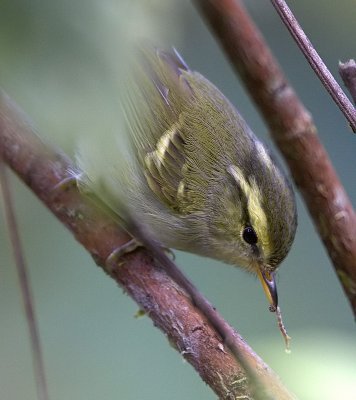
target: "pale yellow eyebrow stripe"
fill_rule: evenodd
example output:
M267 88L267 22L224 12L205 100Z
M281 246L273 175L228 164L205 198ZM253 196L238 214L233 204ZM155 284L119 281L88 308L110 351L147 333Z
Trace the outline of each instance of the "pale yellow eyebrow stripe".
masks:
M235 165L229 165L227 169L228 173L233 177L243 192L247 199L247 206L250 218L250 221L257 234L258 240L262 245L262 249L264 253L264 257L267 258L271 253L271 249L268 232L268 226L267 217L262 206L262 194L254 178L249 182L247 181L241 169Z

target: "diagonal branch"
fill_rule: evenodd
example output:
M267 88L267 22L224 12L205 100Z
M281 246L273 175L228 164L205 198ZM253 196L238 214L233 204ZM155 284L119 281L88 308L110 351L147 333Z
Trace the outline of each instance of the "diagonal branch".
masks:
M33 132L26 119L6 95L0 93L0 152L4 160L70 231L74 234L76 238L91 254L98 265L122 286L129 295L134 299L153 321L167 336L170 342L194 367L203 379L218 395L222 399L241 398L252 399L251 389L247 381L243 366L226 350L222 340L198 308L193 305L191 300L183 288L167 275L163 269L156 266L151 256L144 250L136 251L125 256L125 264L118 268L108 270L105 261L112 252L130 239L107 214L96 207L73 186L62 190L53 189L68 176L67 171L73 167L69 159L41 141ZM221 319L231 332L229 339L235 343L243 357L259 376L262 382L267 383L266 388L268 394L264 394L264 399L276 398L286 400L294 398L283 386L272 370L258 357L237 332L232 330L216 311L216 316Z
M348 121L352 129L356 134L356 110L335 79L315 49L300 25L285 1L283 0L271 0L271 2L305 57L312 68L320 80Z
M194 2L223 48L231 62L238 72L269 127L271 135L284 157L291 171L295 182L303 196L315 225L333 263L335 270L356 317L356 216L351 203L343 187L319 138L311 117L289 84L256 27L238 0L195 0Z

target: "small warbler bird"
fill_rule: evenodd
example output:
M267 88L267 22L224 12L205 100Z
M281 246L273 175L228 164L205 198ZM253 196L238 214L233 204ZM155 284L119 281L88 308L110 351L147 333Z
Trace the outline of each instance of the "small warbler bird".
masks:
M134 215L136 220L145 226L152 236L164 246L214 258L243 268L259 276L272 309L276 310L278 303L274 272L287 254L294 238L297 224L295 198L290 184L264 145L257 139L238 112L225 96L210 82L200 74L191 70L175 50L169 52L153 49L143 51L143 61L136 66L124 105L129 133L129 144L120 156L125 158L121 168L107 169L105 177L101 177L101 184L96 186L88 173L86 184L125 221L125 215ZM110 193L106 198L104 193Z

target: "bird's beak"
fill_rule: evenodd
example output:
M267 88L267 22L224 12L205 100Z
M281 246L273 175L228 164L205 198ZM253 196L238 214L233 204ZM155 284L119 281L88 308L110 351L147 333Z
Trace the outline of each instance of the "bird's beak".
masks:
M258 270L258 275L263 287L264 291L269 302L270 303L271 311L275 311L277 309L278 303L277 286L276 288L275 276L273 272L269 272L264 270L260 267Z

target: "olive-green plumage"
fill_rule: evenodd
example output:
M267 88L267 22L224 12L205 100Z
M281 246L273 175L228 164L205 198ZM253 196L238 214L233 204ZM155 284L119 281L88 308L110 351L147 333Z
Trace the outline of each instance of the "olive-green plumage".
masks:
M157 239L165 246L215 258L254 271L257 263L271 272L283 260L290 248L296 229L296 211L294 195L290 185L263 145L254 135L236 110L217 88L200 74L190 70L177 52L169 53L157 50L144 52L144 61L134 72L134 84L130 91L127 117L137 164L125 190L127 204L139 222L146 224Z
M133 77L124 106L127 119L127 129L130 146L115 157L125 159L118 168L110 167L105 169L105 175L94 178L88 174L86 184L108 204L124 221L132 216L149 231L164 246L215 258L259 274L271 304L277 307L277 297L273 272L288 253L294 237L297 223L294 194L289 183L265 147L254 135L234 107L215 86L197 72L191 71L176 51L144 50L142 62L134 68Z

